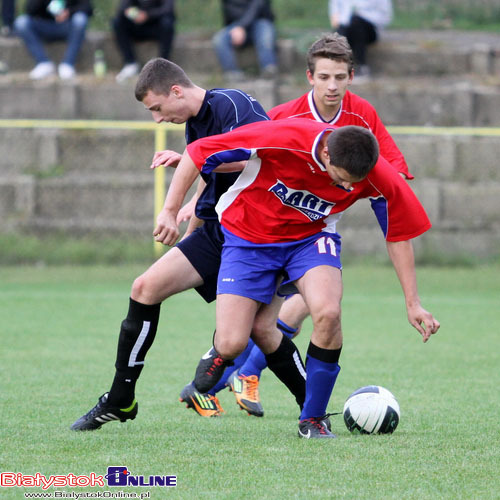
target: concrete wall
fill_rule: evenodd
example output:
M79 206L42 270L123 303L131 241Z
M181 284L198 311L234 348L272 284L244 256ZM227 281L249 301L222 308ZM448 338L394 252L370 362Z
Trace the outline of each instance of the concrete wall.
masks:
M153 173L148 169L154 148L152 133L127 131L43 131L9 130L0 156L0 231L11 229L40 232L63 230L71 234L90 232L150 233L153 222ZM498 165L500 142L497 137L472 137L413 135L394 135L395 139L403 152L416 178L411 185L426 209L433 224L433 229L415 241L417 252L489 257L500 254L500 172ZM362 201L351 208L338 224L344 243L344 250L356 255L385 253L385 244L368 202ZM183 142L182 132L169 132L168 146L181 151ZM171 174L168 170L167 184Z
M154 149L153 132L111 131L86 131L0 128L0 231L11 230L44 233L63 230L70 235L92 232L150 234L153 223L153 173L148 169ZM449 32L388 32L383 40L370 54L375 73L373 81L364 85L353 85L352 90L373 102L386 125L425 125L500 126L500 39L491 35ZM500 136L432 136L423 135L394 135L416 178L411 185L423 203L434 227L415 242L419 255L436 253L489 257L500 254ZM60 82L56 78L34 83L26 78L32 63L17 39L0 39L1 56L12 67L8 75L0 75L0 118L91 118L151 121L150 115L133 97L133 82L118 86L113 79L121 63L109 39L100 34L91 34L79 64L79 74L75 82ZM242 53L242 60L251 75L241 87L256 97L267 108L300 95L308 89L304 73L304 54L289 40L280 41L281 73L277 82L251 77L255 59L251 52ZM348 211L339 224L345 254L385 254L385 244L368 202L361 202ZM173 59L180 61L197 83L208 88L225 85L217 66L209 40L178 37ZM105 47L111 73L99 81L91 73L93 49ZM183 132L169 132L168 147L181 152L184 147ZM143 61L155 55L154 44L143 44L140 51ZM61 47L56 44L49 50L57 58Z

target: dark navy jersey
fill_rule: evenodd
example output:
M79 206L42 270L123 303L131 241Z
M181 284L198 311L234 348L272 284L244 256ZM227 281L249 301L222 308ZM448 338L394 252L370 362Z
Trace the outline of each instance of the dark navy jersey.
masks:
M186 126L186 143L188 144L200 138L228 132L240 126L259 121L270 120L260 104L253 98L240 90L232 89L213 89L207 91L201 108L198 114L187 121ZM198 200L195 212L197 217L204 220L217 220L218 218L215 207L221 195L226 192L239 176L239 172L233 173L221 173L201 174L207 185Z

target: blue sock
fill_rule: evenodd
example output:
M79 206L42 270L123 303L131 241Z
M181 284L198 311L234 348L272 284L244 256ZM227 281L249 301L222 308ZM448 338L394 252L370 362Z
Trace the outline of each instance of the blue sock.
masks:
M235 370L239 370L240 368L245 362L254 348L258 349L254 342L250 339L246 348L238 357L234 359L234 365L227 367L218 383L214 387L208 391L208 394L214 395L218 392L226 387L226 382L229 377Z
M278 318L276 327L285 335L289 338L292 338L295 333L297 332L297 328L294 328L290 326Z
M239 374L247 376L256 375L259 379L262 371L267 367L267 362L264 353L255 345L250 354L239 370ZM297 329L289 326L278 318L277 322L277 326L280 331L289 338L292 338Z
M340 368L338 361L341 349L335 350L330 350L319 348L310 343L306 359L306 371L307 375L306 384L306 396L304 405L299 419L302 420L313 417L320 417L325 415L330 397L338 375Z

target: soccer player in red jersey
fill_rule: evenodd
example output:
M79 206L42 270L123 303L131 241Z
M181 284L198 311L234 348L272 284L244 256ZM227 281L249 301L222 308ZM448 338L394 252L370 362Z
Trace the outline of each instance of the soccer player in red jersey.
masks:
M354 79L354 66L352 50L346 38L337 33L325 35L313 43L308 51L306 75L312 89L300 97L272 108L268 113L271 119L296 118L306 118L318 122L337 126L356 125L366 128L374 134L378 142L381 154L405 179L413 179L403 155L388 132L373 106L368 101L347 90ZM261 372L267 366L264 354L255 345L240 368L229 376L227 383L231 388L240 407L255 415L262 415L263 411L258 394L258 389ZM299 334L302 323L310 313L300 293L290 296L282 305L278 321L278 326L284 334L291 338ZM375 213L381 200L374 198L370 202Z
M439 328L439 322L421 306L418 294L411 239L431 228L423 208L407 184L379 153L378 143L373 134L364 128L355 126L337 128L309 120L293 119L250 124L232 132L199 140L189 145L174 175L164 207L167 230L164 241L173 244L179 235L175 218L187 191L199 172L212 172L224 164L246 161L246 166L236 182L221 198L217 207L225 239L218 280L217 315L213 354L201 360L193 384L202 393L214 385L226 365L244 350L251 335L264 353L269 367L291 390L302 408L299 425L299 438L334 438L325 424L325 413L340 367L338 363L343 342L340 318L342 287L340 255L340 238L336 230L338 214L360 199L376 197L384 201L384 209L376 212L404 293L409 321L421 334L425 343ZM280 300L275 293L282 275L285 285L294 284L304 299L313 319L313 330L308 352L304 401L300 403L300 382L289 380L287 366L293 366L295 348L291 340L269 327L276 320Z

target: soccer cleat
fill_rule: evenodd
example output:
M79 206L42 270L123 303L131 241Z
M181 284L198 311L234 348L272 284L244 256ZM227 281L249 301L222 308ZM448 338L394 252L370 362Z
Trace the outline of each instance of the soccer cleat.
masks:
M232 366L234 363L230 360L225 360L218 354L213 346L200 360L196 370L194 383L198 391L202 393L205 393L215 386L222 376L227 366Z
M71 430L82 431L97 430L104 424L109 422L118 420L122 422L135 419L138 412L138 404L135 399L130 407L122 409L111 405L107 402L108 398L108 393L104 393L99 399L97 404L86 414L80 418L71 425Z
M322 438L336 438L336 435L330 432L323 420L324 417L314 417L306 419L299 421L299 427L298 434L299 438L309 439Z
M181 392L179 400L186 403L186 408L191 408L201 416L204 417L216 417L221 416L224 412L216 396L202 393L196 390L193 383L189 383Z
M249 415L253 415L257 417L263 417L264 413L263 408L260 402L258 389L259 379L256 375L246 376L239 375L236 369L230 376L227 381L226 384L234 394L237 402L241 409L246 410Z
M331 431L331 427L330 416L336 415L339 413L326 413L324 416L320 417L320 419L322 423L326 428L329 431Z

